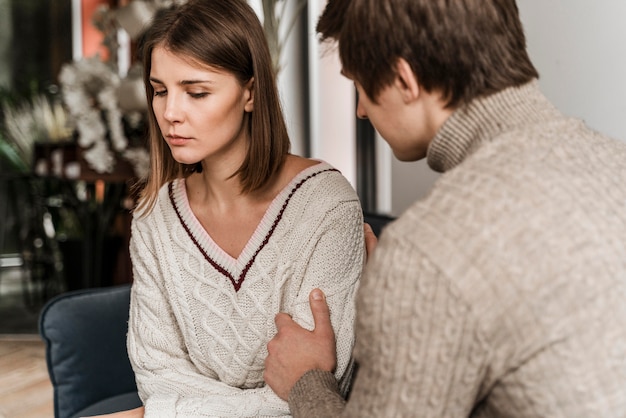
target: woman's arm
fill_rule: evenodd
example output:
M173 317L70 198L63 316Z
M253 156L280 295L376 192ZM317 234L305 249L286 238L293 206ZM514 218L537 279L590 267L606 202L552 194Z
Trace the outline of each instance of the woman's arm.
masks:
M285 311L289 313L296 322L310 331L315 326L309 305L309 292L317 287L324 292L330 309L331 321L336 336L337 364L334 375L341 384L342 392L346 395L350 377L345 375L351 364L354 341L355 299L359 281L364 264L365 253L363 220L360 204L356 201L347 201L339 203L327 213L321 225L317 241L308 261L298 296L293 302L292 306L287 306Z

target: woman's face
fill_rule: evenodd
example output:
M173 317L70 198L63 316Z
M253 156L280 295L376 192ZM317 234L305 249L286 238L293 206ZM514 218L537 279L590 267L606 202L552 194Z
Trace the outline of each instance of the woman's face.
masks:
M162 47L158 47L153 50L150 77L150 81L154 91L152 106L162 135L170 148L173 158L181 164L194 164L201 161L232 161L238 165L246 152L248 139L245 114L253 110L252 79L243 87L234 75L211 67L197 64L184 56L178 55Z

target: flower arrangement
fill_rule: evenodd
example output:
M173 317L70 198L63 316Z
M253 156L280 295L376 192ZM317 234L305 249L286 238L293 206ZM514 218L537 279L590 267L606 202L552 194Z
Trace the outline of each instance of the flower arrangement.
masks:
M129 147L129 140L125 133L125 123L134 129L143 121L142 114L138 111L123 113L119 106L118 93L121 79L115 70L98 58L85 58L66 64L62 67L59 77L63 99L77 132L77 144L85 150L83 156L91 168L98 173L112 173L115 169L118 156L130 160L136 175L141 178L147 174L149 157L146 148L139 146Z
M94 169L99 172L111 172L114 167L114 156L104 140L108 132L114 151L124 151L128 143L123 131L121 120L121 113L117 105L116 92L120 82L119 78L105 63L95 58L89 58L63 65L59 78L64 101L74 120L78 136L77 141L80 146L89 150L85 153L85 158ZM104 121L101 114L105 116Z
M123 176L134 176L140 178L148 174L149 158L147 149L143 144L143 132L146 116L142 109L120 109L119 91L123 81L112 67L96 58L86 58L63 65L59 77L61 91L60 98L42 94L15 104L5 100L2 104L2 130L0 134L0 155L19 172L33 171L39 175L53 175L70 178L81 178L79 162L70 159L82 158L96 176L115 173L120 163L131 166L125 171L133 171ZM79 154L60 162L54 156L51 162L34 156L42 157L41 148L52 149L67 148L73 141L80 149Z

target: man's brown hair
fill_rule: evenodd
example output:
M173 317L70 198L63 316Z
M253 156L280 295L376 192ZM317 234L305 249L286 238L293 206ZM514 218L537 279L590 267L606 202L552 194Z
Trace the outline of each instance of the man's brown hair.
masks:
M289 150L290 143L276 85L276 79L269 50L262 27L253 9L243 0L191 0L185 4L159 11L140 42L140 53L143 59L144 80L149 108L148 120L149 124L150 168L148 179L142 190L139 209L152 209L161 186L175 178L187 176L198 168L198 164L187 165L176 162L161 135L152 106L154 90L149 80L152 62L152 51L157 47L163 47L197 64L210 66L233 74L243 86L253 78L254 109L248 116L247 127L251 138L246 156L241 166L233 175L239 176L243 193L255 191L263 187L281 167Z
M339 53L344 71L360 83L370 99L375 100L382 89L394 82L396 61L401 57L408 62L422 87L427 91L439 90L451 108L474 98L491 94L512 86L519 86L539 76L526 51L526 41L515 0L330 0L316 26L322 40L337 40L339 45Z

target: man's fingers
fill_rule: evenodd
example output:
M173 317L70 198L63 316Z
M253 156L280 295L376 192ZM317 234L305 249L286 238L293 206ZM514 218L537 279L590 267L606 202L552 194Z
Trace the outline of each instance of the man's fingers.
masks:
M370 225L364 222L364 230L365 246L368 259L372 254L377 244L377 238Z
M313 289L309 296L309 302L315 325L315 329L310 331L298 325L288 314L280 313L274 317L278 332L267 344L268 355L265 360L265 369L263 374L265 381L280 398L287 400L290 391L298 380L309 370L322 370L331 372L335 370L337 362L334 332L331 325L329 309L324 295L320 289Z
M279 330L283 327L288 325L294 322L292 318L289 314L283 313L279 313L275 315L275 323L277 327L278 331Z
M322 335L332 335L334 340L334 332L331 323L329 310L324 293L321 290L316 288L311 291L309 297L310 306L315 325L314 333Z
M314 322L314 329L312 332L322 338L334 340L334 331L331 324L329 307L328 307L324 293L319 289L316 288L311 291L309 297L310 308L311 310ZM279 336L294 328L301 328L292 318L289 314L283 313L279 313L275 315L275 322Z

